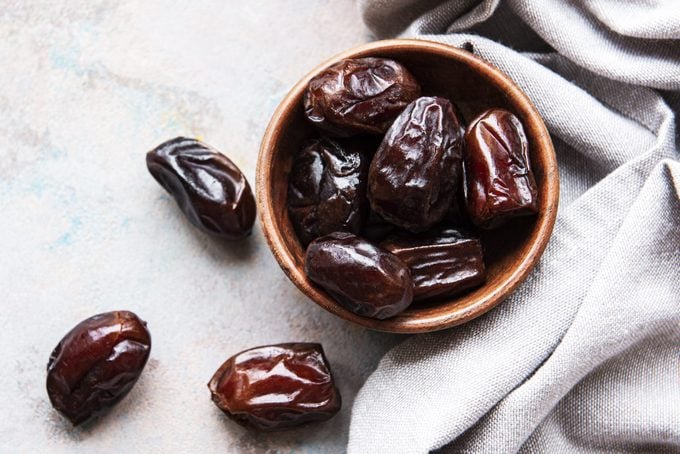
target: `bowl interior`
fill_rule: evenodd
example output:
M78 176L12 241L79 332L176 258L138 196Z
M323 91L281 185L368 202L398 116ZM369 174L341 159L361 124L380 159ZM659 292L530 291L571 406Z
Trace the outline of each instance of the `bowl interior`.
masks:
M553 148L543 122L527 98L508 78L486 63L463 50L425 41L394 40L375 43L340 55L318 67L296 85L277 110L264 138L258 168L258 195L263 226L274 255L290 279L308 296L323 307L344 318L374 329L396 332L420 332L441 329L460 324L485 312L498 303L516 287L531 269L542 253L553 226L557 202L557 174ZM287 213L287 182L293 159L304 141L320 134L303 118L302 95L308 81L322 69L344 58L366 56L384 57L397 60L406 66L422 85L424 94L446 97L457 105L466 123L488 107L500 107L510 110L522 120L529 140L530 156L538 187L540 214L534 217L516 219L498 229L486 233L482 236L488 275L486 284L478 289L434 303L416 303L396 317L382 321L359 317L341 307L320 288L306 279L303 268L304 250L298 241Z

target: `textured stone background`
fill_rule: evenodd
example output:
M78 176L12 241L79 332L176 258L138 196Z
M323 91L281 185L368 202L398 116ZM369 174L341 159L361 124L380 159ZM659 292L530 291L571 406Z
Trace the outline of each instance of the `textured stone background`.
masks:
M304 298L279 270L258 229L244 244L229 244L208 238L191 227L168 196L147 173L143 154L161 141L180 135L196 136L229 154L253 183L259 140L275 107L291 85L321 60L369 39L351 0L190 1L4 0L0 4L0 309L0 403L0 452L341 452L344 448L353 396L384 350L402 338L366 331L335 318ZM288 433L256 435L229 422L211 403L206 384L215 369L230 355L250 346L296 340L323 342L345 399L342 413L329 422ZM75 429L51 409L44 388L45 366L52 348L73 325L92 314L116 309L131 309L147 320L153 339L151 358L143 375L129 396L104 418L86 427Z

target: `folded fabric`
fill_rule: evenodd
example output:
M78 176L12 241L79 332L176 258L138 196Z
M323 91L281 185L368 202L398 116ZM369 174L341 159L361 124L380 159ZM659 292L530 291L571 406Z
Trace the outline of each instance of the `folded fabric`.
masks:
M429 0L362 0L360 4L365 21L377 37L403 36L434 40L471 50L512 77L534 102L551 132L560 167L561 189L558 221L546 252L532 275L512 296L482 318L444 332L413 336L388 352L360 391L353 406L348 452L420 453L429 451L477 453L534 452L680 452L680 168L676 122L680 108L680 8L675 0L648 2L532 0L443 1Z

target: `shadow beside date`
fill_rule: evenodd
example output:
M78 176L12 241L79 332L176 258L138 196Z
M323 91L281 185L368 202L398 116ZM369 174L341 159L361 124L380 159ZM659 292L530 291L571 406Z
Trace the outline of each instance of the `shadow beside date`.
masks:
M255 220L256 210L255 200L249 184L239 168L227 157L195 139L179 137L163 143L146 154L146 161L149 172L175 199L180 208L192 224L204 232L228 239L239 239L250 234Z
M334 383L330 368L320 344L308 343L288 343L276 345L258 347L241 352L228 359L214 374L208 385L214 403L231 418L241 424L265 431L281 430L310 422L328 420L341 409L341 397Z
M81 322L65 335L53 351L48 362L46 387L52 405L75 425L81 424L117 403L130 391L140 375L149 357L151 345L150 335L145 323L132 312L124 311L116 311L96 315Z

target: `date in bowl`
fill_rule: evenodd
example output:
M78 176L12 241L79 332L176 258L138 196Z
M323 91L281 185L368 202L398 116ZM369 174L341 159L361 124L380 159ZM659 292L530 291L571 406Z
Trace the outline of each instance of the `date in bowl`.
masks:
M556 219L559 193L559 179L554 149L548 132L540 116L529 99L509 77L490 64L466 51L443 44L419 40L398 40L378 41L346 51L319 65L295 85L277 108L263 137L257 165L256 186L259 212L266 240L275 258L289 279L308 297L323 308L344 319L375 330L402 333L416 333L440 330L462 324L487 312L511 294L536 265L546 247ZM529 144L529 152L539 195L537 216L516 219L501 228L486 232L482 235L487 273L486 284L466 293L431 303L415 303L397 316L383 320L362 317L351 312L336 302L328 293L308 279L304 269L305 250L299 241L289 218L287 207L288 178L294 157L306 140L318 134L305 118L303 110L303 94L309 81L326 68L346 58L379 57L393 59L405 65L421 84L424 93L447 98L456 104L466 122L490 107L504 108L515 114L523 123Z

